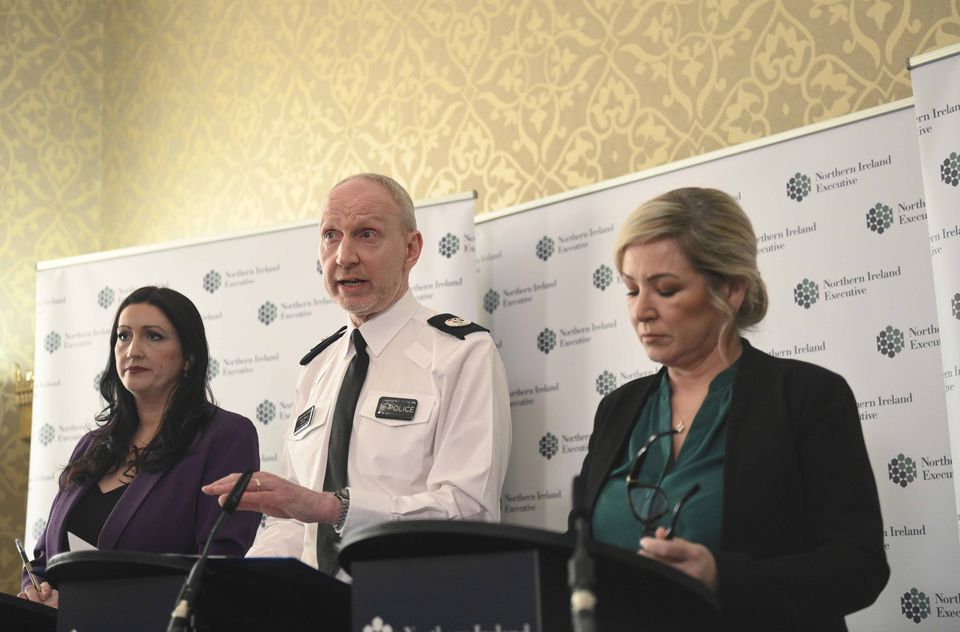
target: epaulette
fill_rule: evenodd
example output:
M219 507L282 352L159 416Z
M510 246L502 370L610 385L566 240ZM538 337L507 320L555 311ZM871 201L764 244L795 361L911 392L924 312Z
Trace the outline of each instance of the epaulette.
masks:
M307 365L328 346L339 339L343 335L347 328L347 326L345 325L336 332L323 340L309 351L300 361L300 365Z
M445 314L439 314L427 320L430 325L446 333L463 340L467 334L481 331L488 332L489 330L474 322L459 317L452 314L447 313Z

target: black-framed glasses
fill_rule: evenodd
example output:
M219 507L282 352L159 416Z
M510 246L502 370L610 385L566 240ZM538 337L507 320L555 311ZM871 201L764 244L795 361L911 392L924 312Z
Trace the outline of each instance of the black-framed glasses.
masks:
M657 484L644 483L638 480L650 448L657 441L665 437L671 437L679 432L675 428L665 431L656 433L647 439L638 452L633 464L626 478L626 490L628 503L634 516L644 525L644 536L654 532L656 528L656 522L665 516L670 510L670 502L664 490ZM680 510L700 489L699 484L694 484L672 509L672 517L665 538L672 539Z

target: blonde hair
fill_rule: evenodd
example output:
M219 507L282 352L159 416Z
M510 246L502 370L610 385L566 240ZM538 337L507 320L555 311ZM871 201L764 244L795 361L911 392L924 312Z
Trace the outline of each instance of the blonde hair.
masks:
M711 302L740 330L756 325L766 314L768 303L766 288L757 266L757 243L751 222L736 200L726 193L716 189L691 187L672 190L644 203L628 217L620 230L615 248L615 260L618 271L622 273L624 253L631 246L661 239L674 239L695 269L707 279ZM745 289L744 300L736 314L720 294L721 287L728 282L741 282Z

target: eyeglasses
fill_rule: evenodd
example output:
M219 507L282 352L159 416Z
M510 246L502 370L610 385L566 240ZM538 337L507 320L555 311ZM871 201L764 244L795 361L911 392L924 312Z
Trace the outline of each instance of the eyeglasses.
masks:
M644 535L648 535L656 530L656 522L666 515L670 510L670 504L667 495L659 485L639 482L638 478L646 459L648 451L657 440L678 434L677 430L671 429L653 435L645 442L638 452L634 462L626 478L626 490L628 503L634 516L645 526ZM665 535L666 539L672 539L680 510L700 489L699 484L694 484L673 508L671 521Z

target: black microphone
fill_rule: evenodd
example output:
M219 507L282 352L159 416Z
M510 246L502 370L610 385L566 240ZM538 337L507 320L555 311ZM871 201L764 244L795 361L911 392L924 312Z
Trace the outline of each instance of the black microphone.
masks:
M572 513L575 536L574 552L568 563L568 584L571 590L570 598L573 632L596 632L594 610L597 600L594 590L595 577L593 561L586 549L586 542L588 537L587 512L584 503L584 483L582 477L576 476L573 480Z
M201 554L194 564L175 602L175 607L168 625L167 632L186 632L189 628L190 609L199 591L200 583L204 573L210 545L213 541L222 523L227 516L235 511L246 488L253 474L253 470L246 470L241 475L228 495L221 509L220 515L211 530Z

